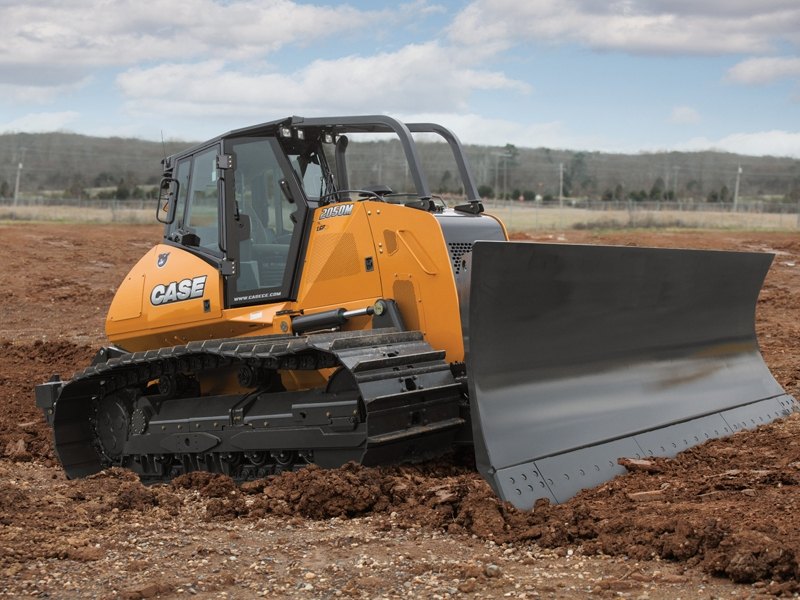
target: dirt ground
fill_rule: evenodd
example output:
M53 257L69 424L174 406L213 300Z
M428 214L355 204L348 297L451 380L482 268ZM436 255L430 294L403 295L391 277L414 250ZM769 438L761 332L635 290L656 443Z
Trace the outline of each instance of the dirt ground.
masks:
M589 596L643 598L743 598L767 595L797 595L800 587L800 415L689 450L672 460L660 459L559 506L540 504L533 513L521 513L498 501L481 477L462 466L446 463L377 469L350 466L332 472L311 468L238 487L225 478L192 473L169 484L145 487L130 473L114 469L84 480L66 481L54 458L49 433L33 401L32 387L57 372L66 377L87 364L103 339L103 319L115 287L133 264L161 235L156 226L0 225L4 251L0 266L0 595L67 598L228 598L283 597L569 598ZM537 240L772 251L777 255L759 301L757 327L764 356L779 382L793 395L800 393L800 250L799 236L781 233L711 232L631 232L603 233L569 231L551 235L536 234Z

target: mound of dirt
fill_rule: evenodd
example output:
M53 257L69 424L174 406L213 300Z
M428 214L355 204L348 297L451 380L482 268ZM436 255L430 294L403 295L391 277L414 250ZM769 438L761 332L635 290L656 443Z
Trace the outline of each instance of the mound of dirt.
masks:
M711 441L682 453L672 460L660 459L657 472L635 471L597 488L585 491L567 503L559 506L539 505L530 518L540 530L537 543L548 546L581 544L585 552L627 556L639 559L658 557L700 566L703 570L741 583L770 582L775 591L800 592L800 567L797 553L800 546L800 517L797 512L800 477L800 415L794 414L785 420L724 439Z
M230 479L220 476L185 476L172 483L174 487L193 487L212 499L205 508L208 519L260 518L267 514L318 519L337 517L375 516L383 518L385 526L419 528L452 534L467 534L498 543L513 544L533 541L543 548L581 547L584 554L622 556L638 560L663 559L682 562L739 583L765 582L773 592L800 593L800 566L797 553L800 545L800 413L786 420L695 447L673 458L629 462L629 473L595 489L585 491L561 506L540 501L532 513L517 511L512 505L500 502L486 482L475 473L453 465L369 468L351 464L335 470L323 470L313 465L296 472L289 472L236 489Z
M16 343L0 340L0 387L3 391L3 397L0 403L0 456L21 462L39 459L50 465L53 458L52 434L34 400L34 386L48 380L53 374L59 374L67 380L73 373L89 364L96 350L90 347L62 340L48 342Z
M121 469L112 469L82 480L52 482L46 495L41 495L33 485L20 485L9 463L0 462L0 523L3 527L2 544L0 548L0 570L6 566L40 558L67 558L79 561L98 561L103 555L94 545L94 540L102 530L127 518L129 513L147 513L155 511L166 517L176 512L181 500L165 487L148 488L142 485L135 474Z

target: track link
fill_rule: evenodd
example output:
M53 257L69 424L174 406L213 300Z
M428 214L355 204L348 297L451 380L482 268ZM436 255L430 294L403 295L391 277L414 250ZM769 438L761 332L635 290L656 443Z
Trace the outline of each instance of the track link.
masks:
M37 386L37 401L53 427L56 452L70 478L82 477L113 465L131 468L147 481L163 481L189 471L203 470L224 473L238 480L257 478L312 462L324 467L336 467L351 461L372 465L423 460L449 451L465 420L460 416L464 386L455 380L442 352L430 348L420 332L374 330L293 336L269 336L205 341L151 351L124 354L102 361L76 374L68 383L56 381ZM313 371L332 369L326 388L285 391L278 373L294 371ZM217 395L199 395L199 380L234 375L245 392Z

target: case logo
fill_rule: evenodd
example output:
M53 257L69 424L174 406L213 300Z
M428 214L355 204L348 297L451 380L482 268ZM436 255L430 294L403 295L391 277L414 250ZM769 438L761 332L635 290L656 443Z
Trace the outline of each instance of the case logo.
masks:
M166 264L170 253L169 252L165 252L158 255L157 262L157 267L160 268L164 267Z
M204 275L172 282L165 284L158 284L151 290L150 299L152 305L156 306L203 297L207 276Z
M342 204L333 206L325 207L322 211L319 218L321 220L334 217L351 215L353 208L353 204Z

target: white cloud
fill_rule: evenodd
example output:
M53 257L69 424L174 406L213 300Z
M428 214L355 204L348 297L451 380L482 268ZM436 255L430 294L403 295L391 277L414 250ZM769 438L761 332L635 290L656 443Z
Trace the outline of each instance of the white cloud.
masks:
M797 0L761 0L756 4L751 0L637 0L636 4L640 5L643 10L658 12L671 11L685 16L698 15L712 16L719 15L728 18L734 17L747 18L757 18L761 15L767 15L797 10Z
M716 140L712 140L704 137L694 138L686 142L675 146L674 150L695 151L714 149L740 154L760 156L764 155L781 156L800 158L800 132L775 130L756 132L732 134Z
M477 69L470 55L431 43L408 45L395 52L366 56L349 56L332 60L317 60L295 73L255 72L233 68L220 59L191 64L165 64L150 68L135 68L120 74L117 79L119 88L127 99L126 108L133 113L185 116L251 116L262 120L297 113L309 114L444 111L465 110L470 93L476 90L510 90L525 93L530 89L527 85L507 77L501 72Z
M60 97L73 92L85 86L90 83L92 77L88 76L63 83L56 80L49 84L42 85L34 83L28 84L21 82L15 83L0 80L0 104L16 103L25 105L32 104L47 104Z
M0 47L0 76L6 83L47 84L52 80L54 70L73 74L73 79L82 77L93 67L131 65L146 61L169 60L216 56L239 60L261 60L272 51L292 43L307 44L326 37L363 31L387 13L379 11L362 11L347 5L318 6L287 0L249 0L235 1L213 0L154 0L146 3L135 0L42 0L32 3L0 3L0 21L3 25L3 43ZM39 74L39 81L29 81Z
M780 79L789 77L793 78L800 77L800 57L765 57L745 60L737 64L728 71L727 80L737 83L754 85L770 83Z
M678 144L647 148L632 146L623 140L574 133L567 125L558 121L537 123L524 123L501 119L493 119L470 113L466 114L405 114L397 115L403 122L436 122L452 130L463 143L503 146L509 142L519 147L545 147L555 149L581 150L631 154L643 151L654 152L715 150L755 156L784 156L800 158L800 132L783 131L777 130L733 134L717 139L697 137Z
M633 53L710 54L743 53L761 53L774 49L777 40L799 41L800 4L786 0L758 2L701 2L654 0L623 0L604 4L588 0L475 0L458 15L449 30L450 37L463 43L490 44L500 47L527 40L555 43L569 42L583 44L599 50L618 50Z
M303 0L157 0L145 3L138 0L38 0L34 3L0 1L0 21L3 25L3 43L0 48L0 90L9 98L39 102L48 101L80 84L99 69L140 67L145 68L167 61L195 62L220 59L237 63L241 67L262 68L273 53L288 46L302 49L338 39L361 40L366 47L382 26L395 33L399 27L442 12L444 8L427 0L412 0L387 8L357 8L344 3L313 4Z
M576 135L568 131L560 121L533 123L525 123L503 119L489 118L473 113L458 114L454 113L404 113L397 116L403 122L431 122L440 124L454 132L462 143L501 146L513 144L519 147L537 147L583 149L593 149L610 147L597 137Z
M396 115L404 122L435 122L451 129L464 144L481 144L499 146L511 143L519 147L540 147L620 153L684 151L718 150L746 155L762 156L766 155L795 157L800 159L800 132L783 131L777 130L733 134L717 139L697 137L676 145L647 148L633 146L622 140L593 135L577 134L566 124L558 121L537 123L525 123L501 119L493 119L474 114L421 113Z
M7 132L50 132L64 129L68 124L73 122L78 119L79 113L72 111L65 111L61 112L52 112L30 113L5 123L0 123L0 131Z
M411 3L397 5L397 9L402 13L411 18L417 18L421 15L436 14L442 14L447 12L447 8L443 5L439 4L429 4L427 0L413 0Z
M672 109L670 117L670 121L675 124L692 124L699 123L701 120L700 114L694 108L687 106L677 106Z

